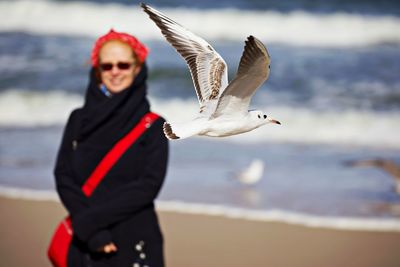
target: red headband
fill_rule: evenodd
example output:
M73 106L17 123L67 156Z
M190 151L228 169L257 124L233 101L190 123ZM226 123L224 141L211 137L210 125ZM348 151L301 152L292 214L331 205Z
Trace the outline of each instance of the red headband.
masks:
M102 46L107 42L113 40L118 40L123 42L129 45L132 49L138 58L143 64L147 56L148 52L148 48L146 47L133 36L125 33L116 32L112 28L107 34L102 36L97 39L92 50L91 57L91 62L93 67L97 67L99 63L98 61L99 57L99 52Z

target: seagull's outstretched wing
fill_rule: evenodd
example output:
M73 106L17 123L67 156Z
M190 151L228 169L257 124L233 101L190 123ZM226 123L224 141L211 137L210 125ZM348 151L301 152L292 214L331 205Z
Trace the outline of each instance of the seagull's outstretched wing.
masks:
M355 167L366 167L371 166L381 168L393 177L395 181L395 189L398 194L400 194L400 166L395 163L397 162L392 161L392 160L380 158L375 158L377 159L363 160L355 160L343 162L348 166Z
M393 176L393 177L399 181L400 181L400 166L395 163L394 161L388 159L378 158L374 158L376 159L358 160L346 161L345 164L352 167L369 167L369 166L381 168L382 169Z
M268 79L270 72L270 57L266 48L259 40L250 35L245 43L244 51L241 58L237 74L235 78L224 91L220 97L215 111L213 115L215 117L225 114L240 113L247 112L252 97L257 89Z
M170 44L175 48L186 61L189 67L200 105L200 113L204 110L208 101L218 99L222 92L228 86L227 66L222 57L203 39L189 31L179 24L155 9L147 5L142 3L141 6L144 10L160 29L162 33Z

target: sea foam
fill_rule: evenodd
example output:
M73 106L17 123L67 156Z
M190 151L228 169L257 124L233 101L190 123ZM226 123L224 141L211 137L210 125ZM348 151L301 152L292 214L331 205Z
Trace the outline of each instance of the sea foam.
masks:
M298 143L355 145L373 147L383 147L396 149L400 148L398 136L400 129L399 113L395 111L378 112L370 110L335 110L316 111L309 109L284 106L261 106L256 108L263 110L272 117L281 121L282 125L267 125L248 133L227 138L223 140L234 142L291 142ZM62 91L49 91L45 92L17 90L8 90L0 93L0 126L5 127L61 126L65 124L69 114L73 109L81 106L83 102L83 96L76 94L69 94ZM161 99L152 97L150 100L153 110L172 122L184 122L192 119L198 112L198 102L194 99L188 100L175 98L169 99Z
M65 123L69 114L73 109L82 105L83 101L82 97L76 94L68 94L62 91L43 92L39 92L24 90L10 89L0 93L0 126L22 127L31 126L47 126L61 124Z
M162 8L161 11L202 37L211 40L224 40L243 41L248 35L252 34L267 43L282 43L294 45L333 47L343 47L362 46L386 43L400 43L400 18L388 15L376 16L371 16L349 13L341 13L321 14L302 11L294 11L287 13L266 10L256 11L252 10L224 9L209 9L205 10L182 8ZM162 39L160 32L138 5L103 4L73 1L74 2L60 1L40 0L36 1L0 1L0 15L2 19L0 26L0 31L22 31L37 34L49 34L96 37L106 32L113 26L116 30L131 32L143 40Z
M364 218L358 217L344 217L322 216L299 213L276 209L272 210L259 210L239 208L230 206L212 204L196 203L191 203L180 201L170 201L160 200L156 202L156 208L161 211L188 214L214 216L218 216L233 219L240 219L252 221L267 222L282 222L297 225L301 225L309 227L345 230L374 231L391 231L400 232L400 221L396 219ZM0 196L17 199L40 201L54 201L59 202L59 198L55 191L37 190L16 188L10 187L0 186Z
M159 201L157 204L157 208L163 211L176 212L188 214L206 215L213 216L220 216L235 219L243 219L252 221L271 222L282 222L310 227L346 230L377 231L400 231L400 221L397 219L381 219L369 218L347 217L319 216L293 212L276 209L270 210L254 210L221 205L217 205L197 203L188 203L180 201Z

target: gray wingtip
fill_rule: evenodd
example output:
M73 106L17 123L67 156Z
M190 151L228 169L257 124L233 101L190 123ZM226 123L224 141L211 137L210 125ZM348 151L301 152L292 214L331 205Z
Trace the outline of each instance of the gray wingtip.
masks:
M164 122L163 129L165 135L168 139L173 140L174 140L181 138L174 133L170 124L166 122Z

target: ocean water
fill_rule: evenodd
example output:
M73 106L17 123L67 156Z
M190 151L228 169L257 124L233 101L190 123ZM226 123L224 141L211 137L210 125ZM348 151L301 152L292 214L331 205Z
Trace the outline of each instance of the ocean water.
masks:
M265 220L270 219L301 223L309 225L400 230L400 196L394 192L394 179L381 170L372 167L352 168L345 166L344 161L382 157L400 163L400 35L400 4L396 1L255 1L199 1L193 4L188 1L152 1L151 4L210 42L228 63L230 80L234 77L247 36L253 34L267 46L272 59L270 79L257 91L250 108L262 109L270 116L282 122L282 126L268 125L249 133L222 139L196 137L172 142L168 175L158 201L160 207L167 209ZM133 33L149 47L149 96L153 109L169 120L182 122L194 116L198 106L188 68L183 60L163 38L158 29L136 3L129 1L0 1L0 157L0 194L37 199L56 199L52 171L63 127L70 111L82 104L86 86L90 50L97 36L112 28ZM233 179L235 173L247 167L255 159L261 159L266 167L260 182L252 186L244 185Z

